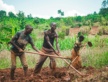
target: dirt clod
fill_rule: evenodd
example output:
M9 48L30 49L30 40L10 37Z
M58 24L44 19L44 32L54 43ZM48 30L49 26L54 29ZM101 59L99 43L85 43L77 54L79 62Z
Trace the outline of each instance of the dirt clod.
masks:
M50 68L46 67L47 68L42 68L41 72L35 76L31 77L30 77L33 72L33 69L29 69L28 72L28 73L27 77L24 77L24 75L22 71L24 70L20 68L17 68L15 71L15 80L10 80L10 69L0 69L0 82L108 82L108 69L105 68L107 67L100 69L96 69L92 67L85 67L82 69L80 69L81 73L89 74L89 76L82 77L77 74L74 70L65 68L66 67L62 68L57 68L54 74L51 74L51 72Z

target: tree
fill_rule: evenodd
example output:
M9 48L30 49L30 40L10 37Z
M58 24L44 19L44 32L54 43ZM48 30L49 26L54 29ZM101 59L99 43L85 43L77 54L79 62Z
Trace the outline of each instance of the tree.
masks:
M106 25L107 24L107 20L103 17L101 17L101 25Z
M58 14L61 14L61 10L58 10Z
M17 15L18 18L24 18L25 17L24 12L20 11L19 11Z
M31 14L27 15L28 20L29 19L32 19L33 18Z
M108 4L108 0L103 0L102 4L102 8L106 8Z
M106 5L106 0L104 0L102 3L102 7L105 8L107 4Z
M20 28L23 29L24 29L26 22L25 21L25 17L24 12L20 11L19 12L17 15L19 23Z
M2 10L0 12L0 24L1 22L4 26L6 23L5 19L7 18L6 13L6 11Z
M67 25L72 26L73 24L73 18L69 17L65 18L65 25L66 25L69 26Z
M61 16L64 16L64 12L61 12Z
M39 18L37 18L33 21L33 23L38 26L36 26L38 29L39 22Z
M64 12L60 10L58 10L58 14L60 14L60 16L64 16Z
M108 8L101 8L99 12L100 15L104 16L104 17L108 15Z
M76 19L77 22L81 22L82 21L82 17L81 16L77 16Z
M12 18L16 17L16 16L13 12L9 12L8 15L8 16Z
M0 12L0 17L2 17L6 16L6 11L2 10Z

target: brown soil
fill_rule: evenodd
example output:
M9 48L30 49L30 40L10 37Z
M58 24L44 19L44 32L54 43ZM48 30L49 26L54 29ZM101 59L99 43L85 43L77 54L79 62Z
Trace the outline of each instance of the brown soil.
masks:
M96 35L99 31L99 27L97 26L93 26L91 29L89 34Z
M81 72L85 74L90 74L87 76L81 77L81 76L76 73L76 72L71 69L68 69L64 67L65 68L57 68L54 74L52 74L50 69L48 67L46 68L42 68L41 72L35 76L34 77L30 77L30 76L33 72L33 69L29 69L28 74L28 75L29 76L25 77L24 78L23 71L21 68L17 68L15 72L15 80L11 81L13 80L10 80L10 74L9 76L10 69L0 69L0 82L108 82L108 67L105 67L101 69L95 69L92 67L85 67L82 69L80 69Z

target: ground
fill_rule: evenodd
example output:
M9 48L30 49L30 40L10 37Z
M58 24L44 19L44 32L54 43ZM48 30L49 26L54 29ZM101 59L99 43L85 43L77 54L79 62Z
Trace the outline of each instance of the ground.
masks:
M105 67L100 69L96 69L92 67L84 67L78 71L82 71L80 72L84 74L90 74L87 76L82 77L75 72L75 71L70 68L71 69L67 69L66 67L57 68L55 73L53 74L51 74L51 72L50 68L46 67L47 68L42 68L41 72L35 76L34 77L30 77L30 76L33 72L33 69L29 69L28 74L28 76L26 77L24 77L22 68L17 68L15 74L15 80L11 81L13 80L10 80L10 74L9 76L10 69L0 69L0 82L108 82L108 67Z

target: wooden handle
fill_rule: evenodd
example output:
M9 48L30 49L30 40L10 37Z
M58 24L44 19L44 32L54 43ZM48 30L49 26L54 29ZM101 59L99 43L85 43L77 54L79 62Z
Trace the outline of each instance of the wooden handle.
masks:
M69 58L61 56L52 55L46 54L42 54L40 55L46 56L59 58L64 59L69 59ZM26 51L25 53L38 54L40 53L37 52L30 52Z
M70 64L67 60L63 59L68 65L70 65L71 68L76 71L79 75L84 76L86 75L84 74L83 74L79 71L76 69L71 65Z
M71 61L70 65L67 67L69 68L72 63L79 57L77 56L72 60L74 61Z
M81 72L76 69L71 65L70 64L67 60L64 60L68 58L66 57L58 56L45 54L41 54L41 55L46 56L55 57L63 59L68 65L70 65L71 68L76 71L79 75L84 76ZM24 52L26 53L39 54L38 52Z
M85 76L85 75L81 73L81 72L76 69L71 65L70 64L66 59L62 59L69 65L70 65L71 68L76 71L79 75L84 76ZM60 57L58 54L57 55ZM77 58L77 57L76 56L76 58Z

